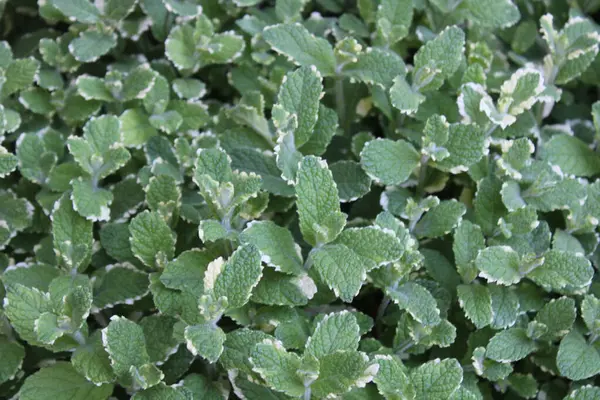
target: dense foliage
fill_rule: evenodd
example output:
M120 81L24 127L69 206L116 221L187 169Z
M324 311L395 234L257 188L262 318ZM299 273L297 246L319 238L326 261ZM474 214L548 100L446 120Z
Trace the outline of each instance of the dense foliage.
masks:
M583 400L600 399L600 280L595 270L600 261L600 147L600 27L592 19L600 10L600 0L89 0L0 0L0 300L0 398L74 400L325 399L472 400L533 398Z

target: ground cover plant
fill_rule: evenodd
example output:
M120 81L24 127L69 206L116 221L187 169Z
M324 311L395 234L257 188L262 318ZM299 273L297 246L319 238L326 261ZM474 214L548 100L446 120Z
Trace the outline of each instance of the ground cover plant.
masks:
M583 400L600 399L600 284L597 273L600 212L600 101L600 27L593 21L600 11L599 0L111 0L0 0L0 395L25 400L182 399L362 399L459 400L535 398Z

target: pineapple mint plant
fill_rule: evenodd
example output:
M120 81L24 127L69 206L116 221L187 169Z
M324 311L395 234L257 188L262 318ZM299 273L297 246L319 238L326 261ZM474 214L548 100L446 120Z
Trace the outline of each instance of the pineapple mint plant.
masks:
M214 400L218 399L467 400L518 399L600 400L600 235L600 54L599 0L0 0L0 373L0 398L28 400Z

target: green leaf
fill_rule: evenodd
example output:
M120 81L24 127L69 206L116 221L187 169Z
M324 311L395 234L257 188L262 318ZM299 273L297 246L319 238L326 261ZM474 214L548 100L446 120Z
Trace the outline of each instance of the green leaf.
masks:
M408 35L413 16L413 0L407 0L395 1L393 0L383 0L377 9L377 15L376 13L378 31L385 39L388 44L393 44L399 41Z
M521 328L511 328L499 332L491 339L486 349L486 357L499 362L512 362L520 360L526 357L537 349L536 343L526 335L526 331Z
M117 45L117 36L113 33L105 33L97 31L86 31L81 34L69 44L69 51L77 61L88 63L97 61L100 57L105 55Z
M393 80L393 84L389 92L392 105L402 113L409 115L414 114L418 111L420 104L425 101L426 97L423 95L406 81L405 77L400 75Z
M117 376L126 383L133 382L145 389L158 384L162 377L162 373L154 365L149 364L150 360L146 347L144 332L141 326L130 320L116 315L112 317L108 326L102 330L102 340L104 347L110 358L113 370Z
M108 221L110 218L110 206L114 198L113 194L108 190L96 187L92 179L80 177L71 181L73 191L71 196L74 210L87 219L91 221Z
M301 366L301 358L295 354L287 352L280 342L265 338L262 342L257 344L251 354L250 362L253 366L253 370L260 375L271 388L277 391L282 392L290 396L298 397L304 394L305 389L304 384L297 373Z
M54 250L56 255L64 266L71 270L82 271L89 265L92 255L93 239L92 222L81 216L75 211L71 201L65 194L56 204L52 214L52 229Z
M550 250L545 254L543 263L531 272L527 274L527 277L539 285L548 287L554 290L559 290L567 288L577 289L586 287L590 284L594 273L593 268L588 260L583 255L557 250Z
M157 131L150 123L148 118L140 108L131 108L122 113L119 119L121 127L123 145L128 147L139 148L145 144L152 137L158 135Z
M418 399L444 400L451 396L459 387L463 379L463 371L458 361L452 358L443 360L437 359L423 364L416 369L412 370L409 377L415 389L415 398Z
M414 232L418 238L428 237L431 238L443 236L453 230L461 221L462 217L466 212L466 207L461 203L454 200L450 200L448 201L443 201L428 211L419 221L414 228Z
M17 342L10 340L6 337L0 336L0 351L3 355L3 362L0 368L0 384L15 378L17 374L21 369L24 357L25 357L25 350L23 346Z
M301 161L298 171L297 181L295 186L296 190L298 212L301 230L305 240L314 246L331 242L339 235L346 223L346 215L340 211L340 202L337 188L326 162L317 157L307 156Z
M477 24L490 29L505 28L509 27L517 23L521 16L518 7L510 0L501 0L497 1L493 0L466 0L465 5L467 10L468 18Z
M371 186L371 178L364 172L359 163L352 161L339 161L329 166L337 186L340 199L341 202L351 202L360 198L369 193Z
M389 399L403 399L401 398L411 399L415 399L415 390L408 376L408 370L397 357L386 355L376 355L375 358L379 366L379 370L373 381L376 383L379 393Z
M500 329L509 327L515 324L519 314L519 298L515 292L511 287L500 286L493 284L488 284L488 289L492 299L492 308L493 320L490 326L495 329Z
M598 334L600 331L600 301L593 295L586 295L584 299L581 304L581 315L586 325L590 331L594 334Z
M193 249L182 253L175 259L167 264L163 272L160 277L161 282L168 288L180 290L198 294L203 293L204 283L204 276L208 265L216 256L209 251Z
M288 229L281 227L270 221L258 221L250 223L240 236L241 243L249 243L255 245L261 253L261 261L281 272L288 274L299 275L304 272L303 266L303 262L299 246L295 243L293 237Z
M187 326L184 333L187 347L190 352L195 355L199 355L211 363L216 362L219 358L224 349L223 344L226 340L226 336L222 329L211 324L204 324L200 325Z
M465 35L463 31L456 26L450 26L445 29L434 39L424 44L415 55L414 60L415 72L424 67L429 67L439 70L442 79L446 79L453 75L459 67L464 56L465 40Z
M228 332L224 345L224 349L218 362L227 370L236 369L247 374L252 374L252 365L249 359L256 345L271 337L262 331L243 328Z
M305 353L315 357L319 360L328 355L340 351L352 351L357 350L360 338L359 329L355 316L347 311L342 312L327 314L317 325L313 334L307 341Z
M391 288L386 291L388 295L400 308L405 310L418 322L427 326L435 326L441 322L440 315L436 300L430 292L422 286L413 282L407 282L395 288Z
M172 83L173 89L177 95L181 98L185 99L194 100L198 99L202 97L206 94L206 84L200 80L191 78L185 79L175 79Z
M145 390L141 390L135 393L131 398L133 400L188 400L193 397L191 392L187 389L179 387L168 386L162 383Z
M18 158L13 154L8 152L4 147L0 146L0 178L4 178L11 173L17 168L18 162Z
M32 85L39 70L39 61L33 58L21 58L13 61L6 69L5 74L6 82L2 87L2 95L7 96L27 88Z
M164 266L165 262L173 258L175 247L175 237L171 230L164 220L160 215L154 212L144 211L133 218L129 226L129 230L131 235L130 241L133 254L148 267L153 268Z
M481 329L490 324L493 320L492 298L486 286L478 284L470 284L468 285L458 285L457 290L458 298L460 306L469 320L479 329Z
M572 391L565 399L572 400L592 400L600 395L600 388L593 386L587 385Z
M33 206L26 199L17 197L15 194L9 191L0 190L0 221L4 222L2 225L14 234L27 228L31 225L33 217Z
M467 171L472 166L480 160L487 152L487 146L485 134L481 128L476 125L451 124L448 139L444 146L449 153L449 156L434 163L435 168L454 174Z
M96 385L100 385L113 382L115 377L111 367L109 357L103 347L100 332L90 337L85 345L78 347L71 357L71 362L75 370L89 381Z
M95 5L87 0L51 0L50 3L71 20L75 20L79 22L92 24L98 22L100 19L100 13Z
M37 335L34 331L35 321L39 318L42 313L51 311L51 307L49 295L34 288L29 288L19 284L14 284L7 288L7 292L4 301L4 312L11 322L12 326L22 339L33 343L37 343Z
M485 240L480 227L464 219L455 230L453 244L453 252L457 269L459 273L465 281L469 282L475 279L478 274L478 271L474 263L480 250L485 249Z
M315 251L311 254L314 264L314 266L324 281L334 292L339 297L346 302L351 302L353 298L357 295L366 277L366 269L365 262L349 248L342 244L333 244L324 246Z
M300 68L287 74L284 78L277 97L277 106L291 115L295 115L297 120L297 127L294 131L294 145L298 148L308 142L312 134L318 119L319 107L319 102L323 92L322 78L318 71L313 67L300 67Z
M577 314L575 307L575 302L573 299L566 297L562 297L557 299L553 299L546 303L542 309L538 313L535 320L546 325L548 329L547 333L540 338L544 340L555 340L563 336L571 330L575 321Z
M126 263L107 266L104 271L96 276L94 291L94 299L93 304L95 308L100 309L111 308L119 304L131 304L145 296L148 292L148 287L149 283L147 274L134 268L129 264Z
M597 154L578 138L564 134L560 134L554 136L543 145L543 159L554 165L560 167L561 171L567 174L579 176L590 177L600 172L600 156Z
M288 275L268 269L264 271L261 279L253 291L251 299L255 303L271 305L276 305L295 306L306 305L310 299L312 299L317 291L317 287L312 279L307 274L295 276Z
M518 283L522 279L523 275L520 269L521 261L518 253L510 247L506 246L491 246L480 251L475 261L475 265L480 271L479 275L490 282L496 282L502 285L510 285Z
M412 172L418 165L421 157L411 144L403 140L394 141L387 139L377 139L366 143L361 153L361 164L366 173L375 181L387 185L398 185L406 181L410 176Z
M358 54L355 59L351 59L348 63L343 66L342 73L346 76L353 78L368 84L379 85L387 88L391 86L395 78L399 75L405 75L406 71L406 67L402 59L393 51L375 47L372 47Z
M121 125L119 121L115 116L109 115L105 115L100 117L90 119L83 128L84 133L83 138L71 136L68 140L68 146L70 151L81 168L91 176L93 187L97 188L98 181L110 175L125 165L130 158L129 152L121 146L121 138L120 133Z
M214 296L218 299L223 296L227 298L229 308L237 308L241 307L247 303L250 297L252 289L257 285L262 275L261 257L259 251L256 246L249 244L238 248L227 261L215 280L213 290ZM205 283L205 290L208 289Z
M87 380L76 372L69 362L59 362L55 364L41 369L34 374L28 377L19 392L19 397L24 400L31 400L49 397L58 400L106 400L111 394L114 387L110 384L105 384L97 386Z
M372 381L378 370L378 365L370 362L368 356L364 353L353 351L339 351L334 353L327 355L319 361L319 376L311 386L316 398L323 398L330 397L348 392L354 387L364 387L368 382Z
M274 50L291 58L299 65L309 67L313 64L323 76L333 75L335 68L335 60L333 50L330 44L324 39L316 37L300 24L278 24L266 28L262 34L264 38Z
M572 380L581 380L589 378L600 373L600 355L597 349L591 345L576 331L571 331L561 340L556 359L556 364L561 375Z

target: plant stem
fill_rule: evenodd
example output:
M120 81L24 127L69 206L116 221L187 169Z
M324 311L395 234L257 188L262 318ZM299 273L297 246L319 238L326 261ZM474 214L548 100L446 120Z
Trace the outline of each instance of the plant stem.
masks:
M345 113L344 92L344 83L342 77L337 77L335 84L335 91L336 111L338 116L339 124L342 129L344 134L348 134L347 129L347 125Z
M487 137L491 136L494 131L496 130L499 125L495 124L491 126L485 134L485 137Z
M309 386L305 388L305 391L303 396L303 400L310 400L311 398L311 387Z
M417 200L423 197L424 193L425 185L427 170L427 164L429 160L429 156L425 154L421 156L420 165L421 163L418 179L415 195Z

